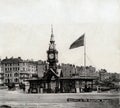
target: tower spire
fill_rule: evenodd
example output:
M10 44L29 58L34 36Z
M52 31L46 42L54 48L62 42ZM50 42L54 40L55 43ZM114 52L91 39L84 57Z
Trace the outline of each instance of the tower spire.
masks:
M51 23L51 34L53 34L53 25Z
M53 31L53 25L51 25L51 37L50 42L54 42L54 38Z

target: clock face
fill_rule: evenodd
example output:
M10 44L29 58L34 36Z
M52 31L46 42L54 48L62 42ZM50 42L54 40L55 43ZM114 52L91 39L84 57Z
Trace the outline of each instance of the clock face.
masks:
M50 55L49 53L49 58L52 59L54 58L54 54L52 52Z

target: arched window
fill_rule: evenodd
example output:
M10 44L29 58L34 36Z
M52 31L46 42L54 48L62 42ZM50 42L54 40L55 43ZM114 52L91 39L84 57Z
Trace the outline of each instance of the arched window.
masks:
M18 77L19 75L20 74L16 73L15 72L14 77Z

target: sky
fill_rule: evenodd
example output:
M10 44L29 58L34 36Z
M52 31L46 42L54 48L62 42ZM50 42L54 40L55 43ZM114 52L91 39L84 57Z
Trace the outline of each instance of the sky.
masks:
M48 49L51 32L51 23L53 26L53 30L55 38L56 47L59 52L59 63L68 63L78 65L80 66L83 65L83 61L84 55L83 57L84 48L82 47L77 48L70 50L69 48L72 43L84 33L85 33L86 41L87 65L91 65L99 69L107 69L108 72L116 72L120 73L120 0L0 0L0 56L2 60L6 57L21 57L24 59L42 60L46 60L47 56L46 52Z

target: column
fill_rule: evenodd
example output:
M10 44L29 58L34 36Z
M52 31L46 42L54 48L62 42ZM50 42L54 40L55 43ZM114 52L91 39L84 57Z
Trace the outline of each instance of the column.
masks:
M56 79L56 84L55 93L58 93L59 91L59 81L60 80Z
M75 84L76 93L79 93L80 92L79 87L79 80L77 80L76 79Z

